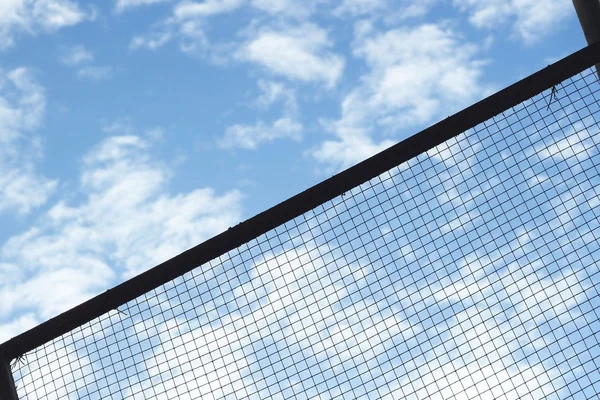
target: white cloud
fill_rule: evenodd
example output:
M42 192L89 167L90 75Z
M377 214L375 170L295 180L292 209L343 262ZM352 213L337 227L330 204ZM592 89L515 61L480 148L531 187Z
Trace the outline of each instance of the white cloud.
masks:
M289 88L282 82L263 80L262 79L257 82L261 93L256 100L256 105L262 109L266 109L278 102L283 102L286 115L292 115L296 113L298 108L295 91L293 89Z
M43 88L36 83L30 70L23 68L19 68L8 72L0 70L0 188L0 212L11 210L24 214L44 204L56 187L56 182L45 178L35 171L35 160L40 157L39 144L39 139L32 136L32 131L39 127L45 111L46 100Z
M280 15L300 19L308 17L315 12L317 6L322 3L326 3L328 0L305 0L301 2L293 0L252 0L251 4L254 8L273 15Z
M111 78L113 70L110 66L89 66L81 68L77 71L77 76L82 79L99 80L106 80Z
M298 4L291 0L252 0L252 6L268 13L275 14L281 13L290 14L298 8Z
M282 29L265 28L253 33L251 38L243 45L237 54L237 58L261 65L274 74L285 77L291 80L298 80L306 82L319 82L324 83L330 88L334 86L342 74L344 67L344 58L330 51L332 44L328 37L327 31L313 24L304 24L299 26Z
M284 117L277 120L270 125L266 125L261 121L254 125L234 125L227 128L224 136L219 141L219 146L223 148L239 148L251 150L257 149L261 144L271 142L280 139L291 139L297 141L301 140L301 135L303 128L301 124L287 117Z
M380 11L387 8L387 2L384 0L343 0L341 4L334 10L334 14L342 15L345 14L349 14L354 16L366 14L369 14L375 11Z
M374 16L381 16L387 21L400 21L412 18L417 18L424 17L438 0L401 0L391 3L384 0L343 0L341 4L333 10L333 14L339 17L350 16L354 17L367 15Z
M67 51L65 55L61 59L62 63L70 67L76 68L77 72L77 76L81 79L95 80L98 81L111 79L113 72L113 68L109 66L98 66L91 64L94 60L94 54L82 45L77 45Z
M0 249L0 261L5 265L16 266L24 273L18 281L1 281L0 319L10 326L21 312L34 313L38 319L46 319L79 303L113 284L117 276L119 281L145 270L226 229L240 220L240 195L236 190L219 195L210 188L201 188L185 193L171 194L167 189L172 170L167 166L150 158L151 143L139 136L128 135L109 137L96 146L83 160L79 189L82 200L75 204L60 200L29 230L6 241ZM48 291L49 284L54 290Z
M268 109L276 103L282 103L283 116L273 122L268 124L261 120L253 125L235 124L227 127L224 134L218 141L218 146L225 149L230 148L237 148L249 150L254 150L263 144L282 139L290 139L296 141L301 140L304 127L297 119L298 109L295 91L281 82L264 80L260 79L257 84L261 94L249 105L263 110Z
M343 0L340 5L333 10L333 15L340 17L357 17L361 16L380 17L387 23L395 23L409 19L416 18L420 18L426 16L433 6L439 0L401 0L391 3L384 0Z
M506 23L512 24L514 33L518 38L527 44L534 43L555 29L562 22L574 14L572 2L568 0L549 0L541 2L533 0L454 0L454 4L462 10L468 13L470 22L478 28L492 29Z
M176 38L181 41L180 46L182 51L190 53L205 50L210 46L205 34L206 25L209 18L222 14L230 13L243 5L246 0L207 0L203 2L181 1L175 5L171 16L155 24L153 30L146 34L134 36L130 44L130 49L146 48L152 50L156 50Z
M208 399L221 398L223 393L254 393L257 398L269 398L275 395L257 382L262 381L274 390L289 387L290 381L302 375L291 371L287 379L278 379L277 389L273 384L276 379L274 363L277 358L282 366L292 362L279 352L273 352L268 363L257 351L273 341L279 345L295 349L302 349L302 354L320 358L326 354L320 341L306 339L316 337L317 331L325 334L326 318L336 313L333 306L345 291L342 285L334 289L333 277L325 273L321 280L310 274L337 268L333 262L328 263L321 259L311 259L309 252L313 255L319 252L312 242L273 254L273 258L265 262L259 258L247 261L250 280L242 284L222 284L218 295L203 300L198 296L181 305L187 309L196 309L198 318L186 321L184 315L174 316L160 323L152 323L160 340L150 341L158 344L149 351L139 355L136 362L145 381L132 384L125 396L135 393L149 397L152 393L145 392L155 381L167 389L174 388L183 381L178 375L184 375L187 392ZM345 311L338 311L336 317L342 321L344 333L356 329L361 338L370 340L362 343L363 347L378 345L386 334L377 335L376 328L390 327L391 331L400 331L404 324L392 316L383 319L380 315L373 316L372 323L364 322L365 328L356 323L356 316L347 318L354 324L346 323ZM194 282L201 285L209 281L213 284L223 270L223 266L213 262L188 275L187 280L194 274ZM138 315L128 336L136 341L145 340L151 331ZM150 299L149 303L160 302L175 307L180 305L180 298L165 295ZM344 344L338 330L334 330L327 338L338 349L342 349ZM317 307L315 298L319 300L320 313L314 314L300 304L312 303L312 307ZM217 304L226 301L228 312L217 317ZM98 375L104 375L100 365L94 364ZM192 377L190 371L201 369L202 373ZM312 299L305 298L306 291L313 295ZM280 327L283 321L290 321L285 328ZM177 326L191 327L176 330ZM362 276L359 271L356 275L359 280ZM299 260L297 253L304 254ZM174 389L171 396L178 395ZM187 362L180 362L184 356Z
M52 32L65 27L75 25L83 21L94 17L93 12L87 12L81 9L77 3L69 0L2 0L0 3L0 50L5 49L13 44L16 36L21 33L36 34L42 32Z
M178 3L174 9L174 16L180 20L187 20L205 17L230 12L240 7L244 2L244 0L206 0L202 2L185 1Z
M85 48L83 45L77 45L67 51L65 55L60 59L64 64L70 66L78 66L78 65L93 61L94 57L93 53Z
M555 135L546 141L542 141L535 146L535 151L540 159L554 157L560 160L565 160L575 172L581 169L581 163L596 153L597 144L600 140L599 134L591 135L586 126L592 126L593 122L593 118L589 117L584 121L579 121L560 131L561 135Z
M361 78L362 84L347 95L341 105L341 118L336 121L325 121L325 126L335 137L312 150L311 154L319 161L330 166L333 170L346 167L392 144L390 139L375 140L370 134L375 128L391 134L404 129L429 122L434 118L451 114L482 96L487 91L480 81L483 63L476 58L478 47L465 41L452 30L439 25L426 24L411 28L401 28L378 33L369 23L358 23L356 29L356 38L353 52L355 56L363 58L371 70Z
M106 289L114 276L113 272L109 266L90 257L79 257L71 260L75 265L56 269L50 268L40 271L28 280L11 285L3 285L1 292L2 304L0 311L1 317L17 317L16 321L9 321L8 326L15 324L20 318L20 313L10 314L15 311L20 312L25 311L39 323L64 311L71 307L81 303L91 297L91 295L99 293L101 289ZM47 253L43 256L50 257L55 255L51 253ZM57 249L65 247L56 245ZM74 263L82 263L78 265Z
M76 2L65 0L33 0L24 2L32 5L32 13L34 20L41 24L44 29L48 31L53 31L63 27L75 25L87 18L90 18L92 14L89 15L82 11Z
M250 362L250 357L241 357L243 347L249 344L249 338L241 338L236 328L239 324L232 324L229 318L221 324L204 324L194 330L178 334L176 340L170 340L175 324L180 322L176 317L163 323L158 324L157 329L162 340L160 345L152 348L152 352L146 352L138 357L138 367L148 379L127 386L124 396L134 398L152 398L155 392L153 381L160 380L160 386L168 389L166 395L170 398L177 398L181 397L176 388L182 381L181 377L175 377L172 372L176 371L186 375L185 392L203 399L223 399L222 393L233 393L243 387L244 376ZM148 334L144 330L144 325L141 321L139 331L131 334L143 339ZM183 357L192 361L183 363L179 362ZM197 370L202 370L202 374L195 374Z
M119 119L106 123L102 127L102 132L112 135L119 135L126 136L133 135L135 129L131 122L130 118L119 118Z
M400 397L421 398L426 395L434 399L491 397L517 400L529 393L536 398L551 395L565 383L560 370L538 363L532 365L517 352L528 348L517 336L520 329L525 329L547 347L522 303L515 311L506 306L505 314L495 315L481 297L503 290L498 287L477 287L462 299L474 298L480 301L479 306L469 302L448 317L447 299L434 300L431 291L422 291L410 284L411 297L402 283L387 288L389 296L377 293L378 285L367 287L375 271L355 263L347 263L335 253L342 249L331 243L318 246L310 239L304 243L299 239L292 243L286 242L283 250L254 257L246 262L249 279L243 283L233 283L225 277L239 275L217 261L204 266L193 277L194 284L211 286L222 280L219 291L205 294L206 302L196 297L181 304L177 294L149 300L183 311L160 324L150 322L161 342L139 358L138 364L147 384L133 384L131 393L144 391L152 380L169 389L186 382L186 391L210 398L222 393L252 393L261 398L277 398L287 388L299 383L296 390L305 391L302 385L325 375L338 382L334 389L319 389L322 399L348 394L358 384L372 381L378 397L392 400ZM507 303L529 298L527 308L543 302L571 288L578 293L582 290L574 277L532 285L530 270L522 280L524 294L515 286L512 271L501 282L511 297ZM134 331L127 334L134 341L147 340L149 329L138 316ZM574 298L569 304L551 309L550 313L563 313L577 305ZM477 266L464 264L481 278L486 277ZM200 363L204 371L199 376L189 373ZM182 312L197 309L193 319L187 319ZM414 324L406 316L421 310L412 319L422 321ZM452 289L457 282L444 281L444 286ZM422 314L439 320L435 326ZM98 374L103 374L101 365L97 365ZM574 318L568 313L564 323ZM298 229L303 232L308 227L300 225ZM286 375L275 375L283 369ZM263 350L268 348L268 358Z
M507 400L518 400L530 393L552 395L555 391L555 385L559 386L557 377L551 377L540 365L530 366L525 363L515 363L511 357L502 363L488 364L480 366L475 363L475 357L481 357L483 363L483 356L487 353L499 354L493 343L489 344L487 350L477 349L473 351L461 352L458 360L446 363L432 371L431 365L427 363L419 364L414 375L420 377L414 385L408 379L403 382L409 392L411 387L421 389L421 393L430 393L427 398L441 400L450 398L464 400L476 398L499 398ZM398 390L394 390L394 394L386 399L398 398L403 392L403 385L398 385ZM465 365L461 361L466 360L472 361ZM458 338L462 333L459 329L456 333ZM473 334L474 330L470 330L465 334ZM503 368L504 365L511 365L511 368ZM445 350L441 345L439 351ZM413 398L419 398L418 394Z
M241 44L231 41L215 44L210 41L207 34L210 19L228 14L246 5L246 0L212 0L203 2L181 1L174 6L171 16L155 23L151 31L145 34L135 35L130 42L130 49L145 48L155 50L174 40L178 42L180 50L186 53L205 55L216 64L234 60L251 62L262 66L271 73L293 80L308 82L323 82L329 87L333 87L340 77L344 68L344 58L331 51L333 46L327 31L314 24L302 23L297 26L280 25L258 29L255 21L247 28L240 30L239 34L247 36L247 40ZM309 14L320 0L311 1L309 4L283 1L253 1L250 5L271 14L287 14L299 17Z
M386 306L369 298L363 298L353 291L367 284L366 276L368 267L353 263L346 264L341 260L335 260L333 251L341 249L334 244L318 246L311 240L304 242L297 240L295 244L288 243L282 251L253 259L249 275L251 280L234 288L231 294L240 309L248 304L250 312L237 319L237 310L223 319L225 324L230 320L237 320L236 326L251 334L237 341L248 349L243 353L251 355L239 361L254 361L247 369L250 373L244 385L266 376L266 383L274 382L277 378L272 373L278 369L278 363L289 367L290 374L284 379L277 379L279 390L306 379L306 371L302 373L302 360L312 359L319 363L319 369L335 379L339 377L341 382L345 382L346 372L352 368L359 379L370 380L382 373L370 369L378 356L383 356L396 338L397 342L410 340L418 329L413 329L408 322L394 315L392 310L381 311ZM290 349L290 353L282 351L273 354L268 363L255 361L259 356L254 348L264 346L274 342L279 349ZM264 390L256 397L267 398L278 395ZM341 391L348 388L346 382L337 388ZM316 368L309 372L314 376Z
M130 48L133 50L141 48L146 48L150 50L155 50L165 45L171 40L173 36L171 32L167 31L160 31L156 32L152 32L148 34L144 35L137 35L133 37L130 44Z
M0 324L0 343L30 329L37 325L39 322L35 316L35 315L29 313L19 316L9 323L5 324Z
M441 26L427 24L411 29L397 29L361 38L354 50L355 55L364 59L371 68L370 74L365 79L371 109L380 107L384 112L379 121L384 125L396 125L425 123L445 111L458 110L458 105L467 104L485 92L479 80L483 62L475 58L478 48L474 45L466 43L454 32Z
M116 0L115 7L115 13L121 13L138 7L163 3L173 1L171 0Z
M343 126L347 121L339 121L332 123L326 124L326 129L330 132L334 133L336 139L330 140L326 140L317 147L307 153L322 164L328 166L325 172L331 174L355 164L391 146L397 142L389 139L385 139L377 142L368 134L365 131L348 126Z
M2 187L2 193L0 196L0 213L13 209L22 214L26 214L44 204L56 188L56 181L48 180L36 173L31 164L26 164L19 167L11 167L4 165L0 166L0 170L2 174L0 178L0 187Z

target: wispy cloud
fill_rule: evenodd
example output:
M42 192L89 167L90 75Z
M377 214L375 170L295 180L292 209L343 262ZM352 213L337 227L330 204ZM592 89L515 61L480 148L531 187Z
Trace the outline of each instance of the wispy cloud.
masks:
M35 80L32 72L25 68L20 68L10 71L0 71L0 188L0 213L10 210L25 214L45 203L56 187L56 181L48 179L35 171L36 160L41 156L41 152L38 138L34 135L35 129L39 127L43 118L46 106L45 91Z
M130 48L134 50L141 48L146 48L151 50L155 50L163 46L174 39L180 40L180 48L186 52L201 52L207 50L210 45L205 33L206 26L209 19L216 16L229 13L239 8L244 4L244 0L207 0L203 2L181 1L174 6L170 16L154 24L153 29L148 33L135 35L130 43Z
M341 3L333 12L338 15L342 15L346 14L354 16L362 15L384 10L387 6L387 2L384 0L342 0Z
M62 28L78 24L86 20L93 19L95 15L93 10L86 11L80 7L78 3L70 0L3 0L0 4L0 50L5 49L13 44L16 37L21 34L37 34L41 32L52 32Z
M153 142L136 135L109 136L97 145L83 158L79 184L80 202L58 201L26 232L12 237L0 247L0 264L25 272L13 280L1 280L0 319L12 326L24 312L34 315L39 322L83 301L114 283L151 267L239 222L241 218L240 193L236 191L218 194L211 188L200 188L184 193L169 193L168 184L173 172L169 166L149 156ZM50 293L46 289L49 284L54 288Z
M174 0L116 0L115 3L114 9L116 13L121 13L132 10L139 7L152 5L156 4L165 3L173 1Z
M258 64L275 75L305 82L312 82L323 83L328 87L333 87L341 76L345 65L343 57L331 51L333 44L329 38L327 31L314 24L304 24L299 26L280 28L263 28L249 34L249 38L246 43L242 45L236 56L238 59Z
M110 66L98 66L93 64L94 59L95 57L92 51L88 50L82 45L77 45L66 51L61 60L62 63L68 66L76 69L78 77L82 79L101 81L110 79L113 74L113 68Z
M135 129L132 123L130 118L118 118L118 119L110 122L106 122L102 127L102 131L105 133L116 136L120 135L127 136L134 134Z
M298 107L295 90L286 86L283 82L272 81L261 79L258 82L258 87L260 91L260 95L256 99L255 103L259 108L266 109L277 103L282 102L284 106L284 111L286 115L292 115L296 114Z
M336 169L346 167L392 144L393 140L385 139L378 140L371 137L374 127L392 135L399 130L426 123L437 117L448 115L482 96L487 90L480 80L485 63L476 57L479 47L464 40L452 30L441 25L425 24L410 28L402 28L381 32L377 31L368 23L359 23L356 27L356 35L353 54L364 60L371 70L361 78L362 84L345 96L341 104L341 119L323 121L325 128L334 135L335 139L327 140L311 151L311 155L319 161Z
M173 38L173 34L166 30L164 31L151 32L144 35L137 35L133 37L130 43L130 48L133 50L144 48L151 50L156 50L160 48L166 44Z
M223 148L240 148L250 150L255 150L262 144L281 139L291 139L297 141L301 140L301 135L303 128L301 124L287 117L283 117L268 125L261 121L254 125L242 125L238 124L228 127L224 136L219 141L219 146Z
M313 158L324 166L325 173L330 174L338 172L369 157L382 151L396 143L396 141L389 139L378 141L361 129L357 129L339 124L332 124L326 123L325 127L327 131L335 135L336 139L326 140L316 147L306 152L306 154Z
M527 44L533 44L556 29L558 25L566 19L574 15L572 2L568 0L549 0L542 2L531 0L453 0L454 4L469 15L469 21L478 28L493 29L508 23L512 25L513 31L517 38Z
M381 18L387 21L402 21L414 18L425 17L432 8L440 0L399 0L392 3L384 0L342 0L340 4L332 11L333 15L340 17L352 17L354 18L362 16Z
M77 73L78 77L84 79L97 80L97 81L110 79L112 77L113 71L112 67L108 66L87 66L89 67L84 67L78 70Z
M281 103L282 116L269 124L261 120L252 125L240 124L234 124L227 127L224 134L217 142L218 147L225 149L231 149L235 148L249 150L256 150L262 145L279 140L286 139L298 142L302 139L304 127L298 120L298 107L295 90L289 87L282 82L260 79L258 83L259 95L248 106L263 111L269 110L277 103Z
M88 50L82 45L77 45L72 48L66 51L65 55L60 59L64 64L70 66L77 66L81 64L90 62L94 60L94 56L92 52Z
M180 20L187 20L206 17L230 12L238 8L244 4L244 0L206 0L202 2L182 1L174 8L174 16Z
M317 7L322 4L327 4L328 0L307 0L300 2L293 0L251 0L251 6L255 8L271 15L290 17L296 19L303 19L309 16L315 12Z

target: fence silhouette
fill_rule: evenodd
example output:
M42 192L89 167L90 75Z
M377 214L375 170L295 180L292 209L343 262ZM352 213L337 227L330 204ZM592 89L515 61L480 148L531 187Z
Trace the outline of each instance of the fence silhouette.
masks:
M600 42L582 50L182 254L0 345L0 391L6 399L190 399L194 398L237 399L264 398L283 399L451 399L596 399L600 391L600 299L598 290L600 250L600 83L592 66L600 61Z

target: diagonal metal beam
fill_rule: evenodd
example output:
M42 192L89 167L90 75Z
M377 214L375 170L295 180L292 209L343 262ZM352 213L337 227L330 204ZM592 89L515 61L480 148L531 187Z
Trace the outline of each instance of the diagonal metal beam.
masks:
M600 0L573 0L573 2L576 12L586 39L589 45L600 41ZM596 69L600 79L600 63L596 64Z
M400 164L484 122L509 108L527 100L594 65L600 61L600 41L579 51L554 64L447 118L411 137L275 206L183 253L51 319L0 345L0 361L14 359L158 287L233 249L322 204Z

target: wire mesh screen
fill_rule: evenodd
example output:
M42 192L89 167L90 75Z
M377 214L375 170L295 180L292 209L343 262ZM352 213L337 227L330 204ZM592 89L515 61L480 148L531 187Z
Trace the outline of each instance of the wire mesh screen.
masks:
M436 399L597 399L600 392L599 244L600 228L599 84L594 70L586 70L548 91L530 99L224 255L17 359L12 366L19 396L24 399Z

